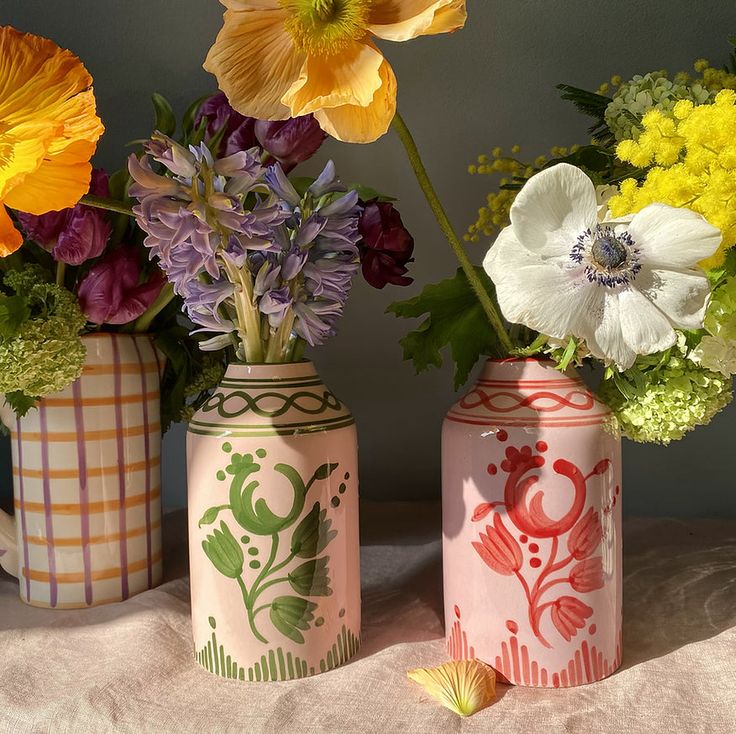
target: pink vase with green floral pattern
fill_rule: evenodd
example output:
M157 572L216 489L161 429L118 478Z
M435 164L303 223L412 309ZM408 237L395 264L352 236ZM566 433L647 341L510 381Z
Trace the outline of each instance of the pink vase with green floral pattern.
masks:
M218 389L190 422L187 443L192 618L196 660L206 669L225 678L253 681L289 680L327 671L348 661L358 649L360 632L360 593L357 442L354 421L346 407L323 384L310 361L286 364L230 365Z

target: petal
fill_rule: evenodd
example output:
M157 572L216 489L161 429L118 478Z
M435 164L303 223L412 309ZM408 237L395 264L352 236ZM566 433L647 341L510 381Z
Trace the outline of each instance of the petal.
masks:
M79 142L58 155L46 159L38 169L24 178L23 183L9 192L4 201L10 207L28 213L38 215L48 212L73 207L88 190L90 184L92 168L88 161L92 154L87 143Z
M48 121L44 121L36 123L25 123L0 133L0 191L0 201L14 188L23 182L26 176L36 170L42 163L52 138L56 132L56 127Z
M321 109L351 105L362 107L367 107L382 84L382 79L379 72L384 60L382 55L374 46L352 41L342 52L327 57L312 55L308 56L298 79L285 94L281 101L288 107L294 117L309 114Z
M668 318L650 301L641 293L632 288L620 291L618 295L620 321L624 339L627 345L639 355L645 355L666 350L676 342L676 334Z
M4 206L0 202L0 257L6 257L20 248L23 243L23 239L21 234L15 227Z
M588 282L582 275L582 269L566 262L560 258L544 258L522 246L516 238L513 227L507 227L502 232L484 260L484 268L495 284L498 301L504 316L510 323L521 323L548 336L564 340L572 335L582 336L582 331L588 331L583 322L600 296L599 286Z
M288 15L284 9L259 3L251 5L262 9L249 9L251 3L231 3L232 8L224 13L224 24L208 54L204 64L205 69L216 76L220 89L225 92L232 107L243 115L266 120L288 119L290 111L280 100L299 76L307 55L296 49L285 25Z
M380 68L381 85L368 106L362 107L351 105L317 110L313 115L324 131L339 140L350 143L371 143L386 133L396 113L396 100L397 82L391 66L384 60Z
M679 328L696 330L702 328L711 288L708 280L703 274L690 271L680 271L660 269L650 270L643 269L636 278L635 284L637 289L662 312L664 313L673 325Z
M722 238L720 230L710 224L700 215L688 209L671 207L663 204L653 204L646 207L636 214L626 228L632 237L644 260L650 265L678 268L694 267L699 262L713 255L720 245Z
M405 41L420 36L451 32L463 27L467 19L466 0L377 0L370 8L368 31L383 39L393 41Z
M427 693L444 706L460 716L468 716L487 706L496 698L496 673L491 667L477 660L460 660L446 663L438 667L429 669L421 668L408 672L408 677L423 687Z
M586 174L572 165L561 163L544 170L532 177L520 191L510 211L511 223L518 239L527 249L540 251L545 254L568 255L580 234L597 225L597 208L595 187Z
M591 309L587 320L591 327L579 335L584 338L589 349L592 354L608 363L613 362L623 369L631 368L636 358L636 353L625 341L621 324L618 293L599 288L602 297L595 307Z

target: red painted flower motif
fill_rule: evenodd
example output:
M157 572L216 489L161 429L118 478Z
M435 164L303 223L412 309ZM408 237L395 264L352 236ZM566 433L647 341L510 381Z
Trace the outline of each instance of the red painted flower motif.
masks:
M602 588L604 584L603 574L602 559L601 555L578 562L571 568L569 581L574 590L582 593L589 592Z
M568 548L570 552L576 559L581 560L591 555L599 545L602 539L602 528L599 515L592 507L588 511L578 522L573 528L568 537L567 542Z
M553 623L558 631L566 641L570 641L572 637L576 635L579 630L585 627L586 621L593 613L593 609L576 598L568 596L562 596L552 603L551 610L551 618Z
M486 534L480 533L481 544L473 541L472 545L486 564L495 571L503 575L512 575L521 568L523 561L522 551L518 543L503 525L500 515L496 514L494 518L494 527L486 525Z

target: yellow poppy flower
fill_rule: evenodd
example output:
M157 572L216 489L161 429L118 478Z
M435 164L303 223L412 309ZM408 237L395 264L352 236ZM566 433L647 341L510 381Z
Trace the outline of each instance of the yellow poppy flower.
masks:
M242 114L262 119L277 120L313 113L323 130L342 141L358 143L372 142L387 131L396 111L396 79L390 66L373 42L373 37L393 41L404 41L420 36L454 31L464 26L467 14L464 0L220 0L226 7L223 26L205 61L204 68L214 74L233 107Z
M477 660L462 660L448 662L436 668L421 668L410 671L407 675L412 680L424 687L426 691L442 705L461 716L470 716L490 704L496 697L496 675L492 668Z
M37 215L74 206L88 190L91 176L90 159L104 128L96 113L91 77L78 58L49 40L4 26L0 28L0 258L9 255L22 245L22 236L15 228L5 207Z

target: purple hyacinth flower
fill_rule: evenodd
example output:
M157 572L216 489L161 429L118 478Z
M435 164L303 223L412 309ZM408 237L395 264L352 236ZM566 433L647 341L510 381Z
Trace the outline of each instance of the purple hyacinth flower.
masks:
M316 200L329 193L342 192L346 190L345 186L342 184L337 175L334 163L331 159L325 166L323 170L309 188L309 192Z
M286 313L293 304L293 300L288 286L283 286L282 288L269 291L262 296L259 302L259 309L264 315L268 316L269 324L272 328L278 328L282 322Z

